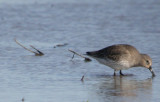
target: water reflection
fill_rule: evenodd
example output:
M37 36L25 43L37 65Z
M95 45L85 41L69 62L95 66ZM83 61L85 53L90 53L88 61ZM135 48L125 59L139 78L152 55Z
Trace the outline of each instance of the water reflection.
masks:
M147 102L149 102L150 101L152 96L151 97L152 91L152 78L147 79L143 80L137 80L132 77L131 79L131 77L127 77L115 76L116 77L111 77L104 81L100 82L99 86L98 84L98 89L96 93L102 98L103 98L104 101L108 101L109 100L114 102L118 101L123 102L138 102L136 101L140 102L144 100L144 98L145 98Z

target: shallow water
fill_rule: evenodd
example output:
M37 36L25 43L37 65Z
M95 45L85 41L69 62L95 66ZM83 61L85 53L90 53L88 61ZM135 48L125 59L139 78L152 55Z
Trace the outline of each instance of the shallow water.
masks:
M87 102L85 101L94 102L105 102L109 101L114 102L145 102L154 102L158 102L160 98L158 94L160 90L159 62L160 40L159 41L160 33L160 2L153 0L146 1L144 0L136 0L132 1L128 0L114 1L109 0L105 1L101 0L101 2L97 0L91 1L90 0L78 2L71 0L68 1L54 2L48 0L41 2L28 2L14 3L4 2L0 4L0 47L1 45L0 56L0 100L4 102L20 102L23 97L26 102ZM100 64L96 61L86 62L80 57L76 56L72 59L72 53L67 50L70 49L83 54L87 51L97 50L110 45L120 43L124 43L133 45L141 52L149 54L153 60L153 69L157 77L152 78L150 72L144 68L135 68L123 71L127 76L122 77L120 76L113 77L113 69ZM45 56L37 56L25 50L14 42L14 38L15 38L24 45L29 48L29 45L32 45L44 52ZM53 48L57 44L62 44L66 43L69 45ZM85 76L83 82L79 81L84 74Z

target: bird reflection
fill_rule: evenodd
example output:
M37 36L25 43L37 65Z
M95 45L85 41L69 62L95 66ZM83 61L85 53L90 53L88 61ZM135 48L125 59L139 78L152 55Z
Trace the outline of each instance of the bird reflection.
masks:
M147 99L147 102L151 99L152 95L151 96L152 92L152 78L147 79L143 80L137 80L130 77L114 76L113 77L109 77L107 80L100 82L98 86L99 86L99 87L96 93L99 94L97 95L104 98L102 99L109 101L107 100L113 101L113 102L117 100L117 101L119 100L121 102L136 102L134 101L140 102L145 99Z

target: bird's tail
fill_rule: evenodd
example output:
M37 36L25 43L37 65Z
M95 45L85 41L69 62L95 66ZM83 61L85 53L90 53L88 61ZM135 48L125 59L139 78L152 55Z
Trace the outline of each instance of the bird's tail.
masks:
M89 56L93 56L93 57L97 55L95 50L94 52L93 50L93 52L87 52L85 53Z

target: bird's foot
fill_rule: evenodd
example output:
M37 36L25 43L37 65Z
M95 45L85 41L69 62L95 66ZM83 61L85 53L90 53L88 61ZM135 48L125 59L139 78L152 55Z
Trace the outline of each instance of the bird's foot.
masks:
M121 76L125 76L124 75L121 70L119 72Z
M116 70L114 70L114 74L112 75L116 76Z

